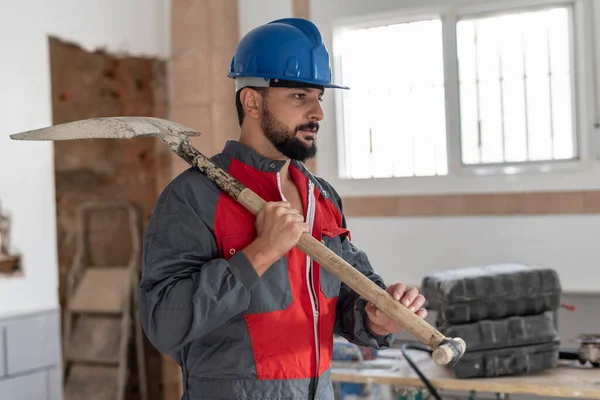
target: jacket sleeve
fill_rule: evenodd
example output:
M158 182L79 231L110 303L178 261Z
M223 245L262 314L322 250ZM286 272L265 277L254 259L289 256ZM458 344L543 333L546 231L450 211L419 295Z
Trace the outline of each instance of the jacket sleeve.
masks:
M365 309L367 301L342 282L341 285L336 308L336 321L334 327L334 333L345 338L350 342L360 346L371 347L378 349L382 349L390 347L397 335L393 334L389 334L385 336L377 335L369 328L368 319ZM381 277L375 273L366 253L350 241L349 237L345 236L342 242L342 258L373 282L385 290L387 287ZM342 203L341 199L335 190L329 185L330 192L332 195L332 199L335 200L342 214L342 227L347 229L345 218L343 214Z
M239 252L227 260L217 257L218 251L214 236L196 204L197 200L189 201L185 195L186 190L174 189L168 186L159 199L145 233L142 273L139 290L139 309L142 325L149 340L161 353L173 354L191 341L201 337L247 309L250 298L250 290L260 279L243 252ZM211 209L207 204L205 210Z

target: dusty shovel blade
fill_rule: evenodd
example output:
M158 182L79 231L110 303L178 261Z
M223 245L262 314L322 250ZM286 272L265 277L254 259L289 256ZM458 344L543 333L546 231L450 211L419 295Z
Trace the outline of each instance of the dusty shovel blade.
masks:
M98 138L119 139L128 139L136 137L149 136L160 138L164 141L172 141L178 138L183 139L188 136L198 136L199 132L187 127L169 120L151 117L99 117L60 124L10 135L11 139L18 140L51 141Z

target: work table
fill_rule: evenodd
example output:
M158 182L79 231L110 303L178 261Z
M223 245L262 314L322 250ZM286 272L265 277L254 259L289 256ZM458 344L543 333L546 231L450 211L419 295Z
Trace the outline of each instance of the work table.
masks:
M436 365L428 353L414 350L407 350L409 356L436 389L442 394L444 390L487 392L503 394L525 394L556 397L600 399L600 368L593 368L588 364L583 366L577 361L559 361L559 365L555 368L536 373L523 375L493 378L459 379L454 378L447 367ZM332 381L337 382L371 383L389 385L397 387L420 389L426 387L404 358L399 348L380 351L377 360L364 361L361 365L349 365L335 361L332 367Z

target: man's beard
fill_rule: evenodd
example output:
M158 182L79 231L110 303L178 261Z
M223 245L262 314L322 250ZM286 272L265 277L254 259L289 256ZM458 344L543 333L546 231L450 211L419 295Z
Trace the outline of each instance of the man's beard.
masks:
M297 160L303 162L315 156L317 151L316 142L313 140L311 145L305 144L302 140L297 138L296 133L303 130L307 131L319 129L319 124L315 122L311 122L297 126L293 132L278 120L265 108L263 114L261 125L263 131L268 140L273 144L275 148L285 156L293 160Z

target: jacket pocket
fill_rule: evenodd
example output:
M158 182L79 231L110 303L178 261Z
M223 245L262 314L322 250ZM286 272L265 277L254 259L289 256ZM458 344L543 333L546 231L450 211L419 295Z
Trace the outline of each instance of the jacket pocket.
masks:
M251 314L275 311L286 309L290 304L292 300L292 296L288 273L287 260L285 256L270 266L250 292L251 298L247 313ZM224 258L228 259L238 252L243 250L247 246L254 240L254 232L231 233L222 238L222 249Z
M343 253L342 250L342 242L348 234L349 230L335 226L333 227L329 227L322 229L322 243L333 252L342 258ZM324 266L320 266L320 281L321 291L326 298L330 299L338 296L341 284L341 280L331 273Z

